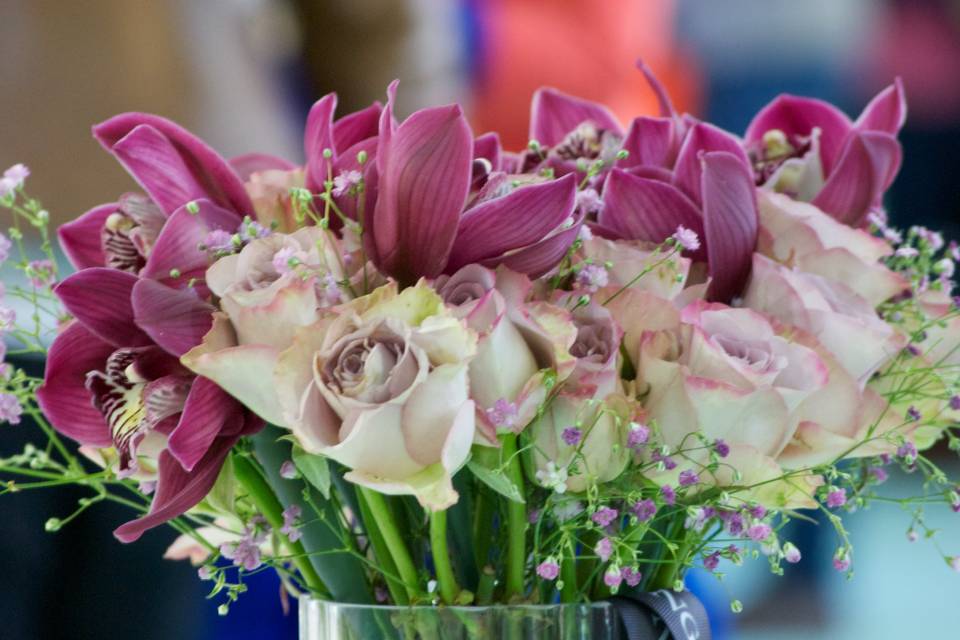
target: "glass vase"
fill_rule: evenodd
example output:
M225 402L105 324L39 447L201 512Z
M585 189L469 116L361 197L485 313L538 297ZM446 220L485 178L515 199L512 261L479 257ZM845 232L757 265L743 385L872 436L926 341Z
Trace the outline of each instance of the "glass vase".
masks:
M614 640L619 638L619 622L613 606L608 602L584 604L529 605L470 607L439 607L421 606L411 607L356 605L317 600L304 597L299 600L300 640L373 640L381 638L391 640L473 640L492 639L515 640Z

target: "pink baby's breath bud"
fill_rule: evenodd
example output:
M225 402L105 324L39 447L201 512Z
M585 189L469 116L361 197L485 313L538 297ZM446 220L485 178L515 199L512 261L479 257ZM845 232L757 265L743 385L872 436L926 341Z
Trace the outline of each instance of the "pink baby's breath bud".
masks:
M949 403L950 408L955 411L960 411L960 395L955 395L950 398Z
M595 544L594 551L601 560L605 562L611 557L613 549L611 540L607 537L603 537Z
M6 393L0 393L0 423L4 422L15 425L20 423L23 409L18 398L14 395Z
M747 529L747 537L756 542L762 542L768 539L772 533L772 530L770 526L764 523L758 523L751 526Z
M602 527L608 527L619 515L618 510L608 507L600 507L590 518L598 525Z
M198 578L205 581L210 579L212 574L210 568L206 565L202 565L197 571Z
M726 458L730 452L730 448L728 444L722 439L717 439L714 443L714 450L720 458Z
M912 464L915 462L918 455L918 451L916 447L913 443L908 441L906 442L897 449L896 455L908 464Z
M537 575L544 580L552 581L559 577L560 567L555 558L551 556L539 564L536 570Z
M3 175L3 178L11 181L14 185L16 187L22 186L26 178L30 176L30 171L28 167L21 163L18 163L6 169Z
M676 493L674 489L669 485L663 485L660 490L662 498L667 505L671 505L675 504L676 497Z
M615 592L619 587L623 580L621 569L615 565L611 565L604 574L603 580L605 585Z
M912 528L907 532L906 536L909 542L914 543L919 539L919 534Z
M644 499L635 503L631 508L632 513L637 517L640 522L645 522L653 518L656 513L657 509L655 502L650 499Z
M719 565L720 557L720 552L713 552L703 558L703 566L709 571L715 571Z
M356 170L341 171L333 180L333 185L332 194L336 197L341 197L350 191L354 187L359 184L362 179L362 174Z
M755 518L759 520L764 518L767 514L767 509L762 505L758 505L751 506L750 510L750 514Z
M876 484L883 484L888 480L889 476L886 470L881 467L869 467L868 472L873 479Z
M217 229L209 231L202 242L203 246L208 252L215 253L230 253L236 248L233 239L233 234L221 229Z
M626 567L621 570L621 576L623 580L628 586L633 587L638 586L642 579L643 575L640 571L632 567Z
M292 460L285 460L281 465L279 470L279 474L282 478L287 479L295 479L298 475L298 473L295 464Z
M595 189L591 188L587 188L578 192L576 196L576 204L585 214L599 214L603 208L603 200Z
M915 422L921 420L922 416L921 412L914 406L910 406L907 410L906 414L910 420Z
M582 431L576 427L568 427L563 430L561 436L563 441L569 446L575 446L579 444L582 438Z
M627 440L627 444L628 448L635 450L639 449L649 441L650 429L646 425L635 422L631 422L629 428Z
M501 398L496 401L493 407L486 410L486 414L487 418L493 426L500 428L512 428L516 426L516 422L519 414L516 404L505 399Z
M36 288L43 288L53 283L54 279L54 266L51 260L47 259L29 261L27 271L32 286Z
M793 543L789 542L784 544L782 549L784 560L789 563L794 564L798 563L802 558L801 552L799 550Z
M280 530L280 533L286 535L290 542L296 542L303 536L297 524L302 512L300 506L296 504L292 504L284 510L282 514L283 518L283 525Z
M833 559L833 565L834 569L840 572L846 571L850 568L851 564L849 553L846 549L840 549L835 555Z
M594 292L601 288L606 286L609 282L609 274L604 266L596 264L586 264L577 274L577 283L581 288L590 292Z
M686 487L697 484L699 481L699 477L697 473L692 470L688 469L681 472L678 479L680 486Z
M913 247L906 246L898 248L895 252L895 257L906 258L913 258L919 256L919 251Z
M16 318L16 313L14 309L8 307L0 306L0 334L11 331L15 328Z
M691 252L697 251L700 247L700 241L696 232L681 225L679 225L672 237L685 250Z
M843 506L846 504L847 498L845 489L841 488L835 488L828 492L826 499L826 505L830 508L838 508Z
M9 197L13 195L16 189L16 185L13 180L4 177L0 179L0 198L5 198Z
M157 484L157 480L144 480L139 483L138 487L138 491L145 495L151 495L155 491Z
M594 236L592 231L588 225L584 224L580 228L578 232L578 238L585 242L591 240Z
M279 275L285 275L295 271L298 266L302 264L308 259L305 252L296 250L292 247L283 247L274 254L272 261L272 265Z
M960 572L960 556L954 556L948 559L948 563L951 568L956 572Z

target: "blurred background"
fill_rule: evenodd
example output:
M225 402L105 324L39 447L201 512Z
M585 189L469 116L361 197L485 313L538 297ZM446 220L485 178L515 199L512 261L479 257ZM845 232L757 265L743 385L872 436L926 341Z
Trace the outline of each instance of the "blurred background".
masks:
M401 78L398 111L402 116L421 106L456 101L464 105L478 134L495 128L512 149L526 144L530 94L542 84L609 104L623 120L656 110L654 99L632 62L642 56L665 84L679 108L741 134L755 112L782 91L831 100L854 117L873 94L901 75L908 95L909 119L901 135L906 159L887 203L896 224L928 224L960 239L960 4L955 0L377 0L1 0L0 19L0 169L20 161L31 167L30 193L42 199L58 224L135 186L89 135L91 125L121 111L150 111L178 120L227 156L262 150L300 162L302 123L313 100L335 89L343 113L382 99L388 81ZM0 499L0 616L3 639L167 638L295 638L295 615L284 617L276 583L263 574L228 618L222 619L190 565L160 559L174 532L157 529L132 546L119 545L109 532L128 515L107 507L89 512L58 534L43 533L45 519L70 513L81 494L27 492ZM690 583L711 607L716 637L745 639L954 637L960 582L930 545L905 541L910 515L893 506L877 507L850 518L858 574L850 584L829 566L837 538L828 526L799 525L794 535L805 561L787 570L787 579L770 576L762 559L722 580L695 574ZM930 511L929 522L945 544L960 545L960 515ZM0 456L19 450L31 435L27 424L0 427ZM919 490L912 478L892 478L893 490L905 496ZM742 615L728 613L732 597L745 602Z

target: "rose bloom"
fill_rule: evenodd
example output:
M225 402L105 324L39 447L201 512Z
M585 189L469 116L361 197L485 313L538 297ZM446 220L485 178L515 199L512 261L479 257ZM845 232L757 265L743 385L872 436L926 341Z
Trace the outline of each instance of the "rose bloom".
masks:
M502 267L496 272L476 264L463 267L450 276L436 278L435 287L454 316L461 319L479 335L477 354L469 364L471 398L477 403L478 434L482 444L496 444L497 432L505 429L519 432L533 419L541 403L546 399L549 382L562 382L573 370L576 358L569 352L577 337L577 329L567 309L540 301L530 301L532 284L527 277ZM516 415L511 415L507 423L497 424L491 417L498 402L516 409Z
M677 297L684 289L690 274L692 260L678 255L654 268L657 263L663 261L665 255L653 253L654 244L640 241L611 240L595 236L583 241L581 252L584 258L592 260L593 264L602 265L606 268L608 285L615 290L628 286L632 289L651 292L661 298L671 300ZM652 269L641 277L636 277L647 269Z
M257 220L268 227L275 224L278 231L285 232L294 231L297 227L290 195L290 188L301 188L305 186L305 171L301 169L285 170L275 169L251 173L244 186L253 204Z

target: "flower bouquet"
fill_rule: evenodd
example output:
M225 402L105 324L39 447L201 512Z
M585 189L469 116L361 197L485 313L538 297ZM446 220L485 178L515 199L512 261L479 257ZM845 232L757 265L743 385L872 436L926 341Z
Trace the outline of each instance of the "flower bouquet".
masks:
M610 638L632 624L695 629L702 607L683 590L686 570L764 556L775 574L802 554L783 534L788 522L816 510L836 529L835 569L851 573L854 559L842 515L879 499L890 468L924 475L922 504L942 503L960 512L958 486L921 453L941 440L958 450L960 312L950 290L959 247L921 226L902 232L888 226L881 202L902 161L896 136L907 113L899 82L880 93L855 121L818 100L782 95L758 113L742 138L677 111L643 64L639 65L662 107L623 126L605 107L546 88L533 96L529 146L518 152L504 151L495 132L475 137L457 105L423 109L400 121L394 114L395 82L384 103L336 119L334 93L315 103L305 124L305 165L258 153L226 160L190 133L161 117L130 112L93 127L94 138L123 165L143 189L91 210L56 231L75 273L60 271L43 207L23 190L28 169L14 165L0 181L0 204L13 215L8 233L18 251L0 320L11 355L43 354L47 364L42 380L9 363L3 366L0 417L13 424L29 417L42 441L0 461L4 492L77 483L89 491L75 512L48 520L52 532L104 500L128 505L134 517L114 532L125 543L162 524L179 532L166 557L193 561L224 613L243 597L245 576L269 566L281 577L284 597L299 597L303 638ZM948 565L960 571L960 548L938 548ZM910 534L927 533L919 509L910 523ZM1 235L3 259L12 244Z

